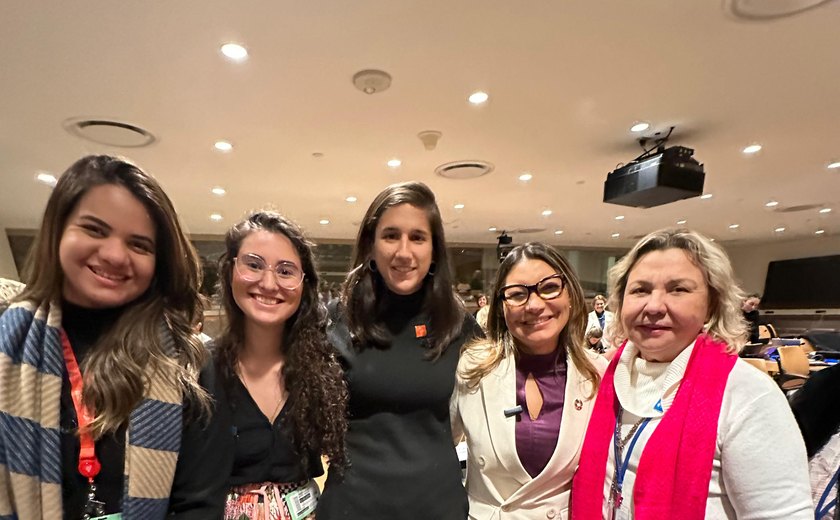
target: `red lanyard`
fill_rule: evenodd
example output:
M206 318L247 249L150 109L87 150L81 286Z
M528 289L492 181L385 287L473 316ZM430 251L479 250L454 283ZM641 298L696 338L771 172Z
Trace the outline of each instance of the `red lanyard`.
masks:
M88 478L89 482L92 484L96 475L100 472L101 466L95 452L95 442L89 430L89 426L95 415L94 411L87 408L83 401L83 378L69 340L63 328L60 332L64 358L68 372L71 386L71 395L76 413L80 440L80 448L78 466L78 470L81 475Z

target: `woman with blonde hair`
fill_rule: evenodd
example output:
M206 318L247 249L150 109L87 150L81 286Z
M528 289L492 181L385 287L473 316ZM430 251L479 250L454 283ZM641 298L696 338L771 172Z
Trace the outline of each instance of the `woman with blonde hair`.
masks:
M449 407L455 441L465 434L468 450L466 487L470 504L469 518L477 520L501 518L530 519L567 518L572 477L577 466L586 426L606 361L584 345L585 301L575 272L565 259L550 246L540 243L529 243L515 248L507 255L500 267L489 307L488 339L475 341L466 347L459 363L456 387Z
M209 518L221 515L225 478L220 470L229 451L216 412L207 423L212 400L198 380L208 355L191 330L198 308L199 270L197 256L179 223L174 207L156 180L131 163L110 156L88 156L77 161L62 175L50 197L25 272L26 288L0 316L0 453L0 518L77 520L122 514L122 518Z
M583 447L581 463L573 483L572 514L575 519L617 518L698 520L708 518L813 519L804 444L786 400L773 381L738 358L737 353L746 341L746 328L740 309L742 294L735 281L730 263L723 249L697 232L680 229L666 229L650 233L611 269L609 277L612 308L616 309L615 337L625 340L604 375Z

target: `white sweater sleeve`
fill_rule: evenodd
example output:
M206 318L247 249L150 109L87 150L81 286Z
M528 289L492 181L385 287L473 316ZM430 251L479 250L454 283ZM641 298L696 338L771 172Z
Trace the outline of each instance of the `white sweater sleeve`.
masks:
M739 360L729 377L723 411L727 416L719 425L721 486L738 520L812 520L814 514L810 493L807 456L802 437L786 399L774 382L764 374Z

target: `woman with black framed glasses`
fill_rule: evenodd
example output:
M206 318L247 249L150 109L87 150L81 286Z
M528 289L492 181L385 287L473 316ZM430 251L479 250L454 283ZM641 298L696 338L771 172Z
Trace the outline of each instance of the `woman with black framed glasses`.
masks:
M573 269L562 256L549 246L541 243L530 243L514 248L501 264L490 304L487 340L476 341L465 348L458 366L458 379L450 410L453 433L456 441L465 433L468 446L467 488L471 519L567 519L572 476L576 470L584 435L601 376L607 361L585 347L583 336L587 317L583 293Z
M220 383L220 405L230 408L235 449L224 519L296 520L311 515L317 503L318 491L312 479L323 474L320 455L329 457L332 467L339 472L345 465L344 435L347 427L346 410L347 393L340 367L326 338L326 316L318 298L318 280L311 245L296 225L277 213L262 211L253 214L229 230L226 237L226 250L220 259L220 285L227 322L222 335L215 341L214 356Z

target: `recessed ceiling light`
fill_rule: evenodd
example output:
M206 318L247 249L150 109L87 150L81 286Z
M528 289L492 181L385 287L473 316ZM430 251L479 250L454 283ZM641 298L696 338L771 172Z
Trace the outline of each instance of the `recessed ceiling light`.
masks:
M233 147L232 143L231 143L227 141L218 141L214 143L214 145L215 149L222 152L228 152L232 151Z
M620 233L614 233L610 236L613 238L618 238L620 237Z
M741 226L738 224L732 224L728 226L730 230L731 229L737 229Z
M547 217L553 214L552 210L548 209L542 211L542 216Z
M825 233L825 230L823 229L817 229L815 232L816 235L821 235Z
M840 161L836 161L829 163L827 166L828 169L836 169L840 168Z
M565 232L562 230L555 230L554 233L556 235L561 235Z
M743 153L748 154L754 154L758 152L762 149L762 145L758 144L753 144L746 146L742 151Z
M225 43L220 47L220 51L228 58L234 61L244 61L248 57L248 53L247 49L243 46L239 44L235 43Z
M37 181L48 186L53 187L57 184L57 178L53 175L47 172L39 172L35 177Z
M216 186L211 189L211 191L214 195L221 196L225 195L226 194L226 190L222 187Z
M526 173L528 172L522 174L518 177L520 181L526 182L531 180L533 177L534 176L530 173Z
M785 231L787 229L783 226L779 226L774 229L774 232L779 233L781 233Z
M223 220L223 216L219 213L213 213L208 217L213 221L218 222L222 220Z
M470 95L468 99L471 104L478 105L485 103L489 99L489 95L485 92L481 91L476 91Z
M765 207L775 207L779 205L779 202L774 200L771 200L766 203L765 202Z
M635 133L642 132L643 132L649 128L650 128L650 124L646 122L638 122L631 126L630 131Z
M357 202L357 197L353 196L349 196L345 198L345 201L349 203L353 203Z
M830 213L833 210L830 208L823 208L819 210L819 213L824 214Z
M319 219L319 224L324 225L328 225L330 222L330 220L326 219L321 219L320 221Z
M387 164L390 168L397 168L401 166L401 160L395 158L388 161Z
M617 215L614 219L618 221L624 220L625 218L625 216L623 215Z
M681 219L675 222L677 223L675 224L682 225L686 224L687 220L683 219Z
M488 231L492 232L496 232L497 230L497 228L495 227L490 227L489 226Z
M711 199L713 196L713 194L709 193L708 193L700 196L700 199L705 200Z
M459 210L464 209L465 205L460 203L453 205L454 209Z

